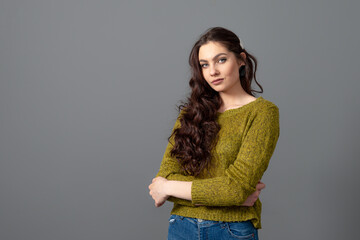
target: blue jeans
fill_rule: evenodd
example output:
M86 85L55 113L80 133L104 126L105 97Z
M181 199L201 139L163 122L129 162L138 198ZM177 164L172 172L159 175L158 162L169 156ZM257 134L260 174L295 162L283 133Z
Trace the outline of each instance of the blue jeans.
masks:
M195 218L185 217L177 215L171 215L169 219L168 237L167 240L224 240L231 239L254 240L258 240L258 230L255 228L250 220L246 221L229 222L217 221L206 220Z

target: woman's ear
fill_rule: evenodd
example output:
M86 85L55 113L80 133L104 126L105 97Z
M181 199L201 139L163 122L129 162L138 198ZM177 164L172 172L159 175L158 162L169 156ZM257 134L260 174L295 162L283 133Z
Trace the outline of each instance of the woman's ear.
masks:
M244 65L245 65L246 59L246 54L243 52L241 52L240 55L240 59L238 59L238 62L239 66Z
M245 63L246 59L246 54L243 52L240 53L240 54L242 58L244 61Z

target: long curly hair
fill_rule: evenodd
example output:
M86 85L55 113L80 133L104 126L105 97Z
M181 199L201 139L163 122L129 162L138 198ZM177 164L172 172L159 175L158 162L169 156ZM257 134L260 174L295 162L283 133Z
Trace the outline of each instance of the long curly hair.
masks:
M218 110L222 104L222 100L218 92L213 89L206 81L203 76L198 56L200 47L209 42L216 42L221 44L234 53L236 57L245 63L245 67L239 68L239 80L243 89L250 95L254 96L253 92L262 93L263 89L256 79L257 61L255 57L247 52L242 46L238 37L231 31L221 27L215 27L209 29L201 35L198 41L194 44L189 57L189 62L191 69L191 78L189 82L191 92L186 102L181 101L181 105L177 106L179 112L181 127L174 130L168 139L169 143L172 136L174 136L174 144L170 154L177 159L186 174L196 176L200 175L204 169L208 169L211 164L211 151L217 142L217 137L220 127L216 120ZM251 88L253 78L262 91L256 91ZM243 52L246 56L245 60L240 54Z

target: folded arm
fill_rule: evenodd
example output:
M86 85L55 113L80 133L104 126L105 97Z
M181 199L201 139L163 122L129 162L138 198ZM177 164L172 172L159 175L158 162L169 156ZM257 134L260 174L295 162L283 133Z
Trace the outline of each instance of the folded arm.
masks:
M243 204L248 196L256 190L256 185L263 175L268 166L271 157L274 151L279 135L279 111L276 105L265 109L257 113L257 115L253 120L244 138L238 154L234 162L225 171L224 176L207 179L196 179L192 182L191 193L193 204L203 204L209 206L230 206L234 205L239 206Z
M167 179L168 180L185 181L190 182L194 180L194 176L188 175L185 174L180 164L176 159L176 158L171 156L170 153L174 143L174 136L172 136L169 140L169 141L165 150L161 164L158 172L155 177L163 177ZM174 196L170 196L166 199L169 201L180 204L190 206L196 206L190 202L192 201L190 201L182 198L178 198ZM176 121L172 130L173 133L173 131L181 126L180 119L182 112L181 112L178 117Z

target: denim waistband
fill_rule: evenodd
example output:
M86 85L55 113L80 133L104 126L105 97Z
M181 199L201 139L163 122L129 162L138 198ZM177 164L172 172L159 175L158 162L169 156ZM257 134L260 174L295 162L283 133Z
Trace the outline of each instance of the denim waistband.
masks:
M200 225L205 226L210 226L216 224L221 224L225 222L223 221L219 221L207 220L198 218L186 217L178 215L176 215L178 218L182 220L183 219L190 221L191 223Z

